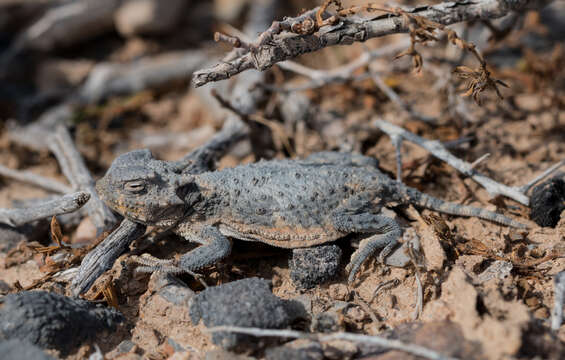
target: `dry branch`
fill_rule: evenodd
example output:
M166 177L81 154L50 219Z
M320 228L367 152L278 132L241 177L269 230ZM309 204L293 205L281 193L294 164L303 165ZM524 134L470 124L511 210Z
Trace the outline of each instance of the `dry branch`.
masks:
M78 273L73 280L71 285L72 293L76 296L88 290L97 278L105 271L109 269L113 266L114 262L128 247L130 243L144 234L146 226L125 219L119 227L108 236L94 249L87 254L82 261Z
M86 209L99 234L115 225L118 220L112 212L99 197L95 190L95 183L80 154L76 148L65 125L60 125L52 135L49 141L49 147L56 157L64 174L72 185L74 189L85 191L90 194L90 200L86 206Z
M44 51L49 51L57 47L72 45L94 37L106 32L112 31L114 20L113 19L114 12L120 4L120 0L83 0L64 3L49 10L20 35L13 46L12 52L24 49L36 49Z
M0 209L0 222L15 227L20 226L33 221L57 215L69 213L75 211L83 206L89 200L90 196L87 192L81 192L83 191L63 196L54 200L45 201L28 208Z
M28 171L13 170L2 165L0 165L0 176L8 178L45 189L45 190L57 193L69 193L73 191L71 187L52 179L47 178L33 173Z
M548 169L523 186L513 187L502 184L476 171L473 165L454 156L437 140L428 140L420 137L402 128L385 121L377 118L371 123L390 137L397 150L397 166L401 168L400 152L399 148L402 140L406 140L419 146L427 150L434 156L444 161L485 188L492 196L502 195L514 200L524 205L528 206L530 201L529 197L526 193L533 185L553 172L565 164L565 159L559 162ZM401 180L399 168L397 170L397 181Z
M405 33L409 31L409 24L405 17L389 14L369 18L350 17L341 19L337 25L322 27L316 34L289 36L276 36L276 32L267 33L268 41L259 41L258 46L238 57L218 64L211 68L201 70L194 73L193 82L196 87L201 86L209 82L223 80L242 72L253 68L263 71L280 62L291 59L303 54L316 51L326 47L337 45L347 45L357 42L363 42L368 39L396 33ZM502 17L513 11L539 7L549 2L542 0L481 0L472 2L446 2L431 6L425 6L403 10L407 13L417 15L443 25L448 25L464 21L492 19ZM290 24L301 22L297 17L284 20Z
M127 95L149 89L154 89L169 86L180 81L188 81L190 74L204 64L208 56L204 51L186 51L184 52L172 52L156 56L148 56L136 61L127 64L111 63L103 63L95 67L90 73L87 80L79 91L79 103L96 103L116 95Z
M377 345L390 350L399 350L414 355L423 357L428 359L439 360L455 360L455 358L444 356L437 352L421 346L402 342L398 340L382 338L382 337L357 334L343 332L339 332L327 334L307 333L298 331L290 330L267 329L248 327L226 326L216 326L206 330L210 332L232 332L249 335L257 337L277 337L307 339L314 340L320 342L329 342L335 340L344 340L353 342Z
M333 83L341 83L354 80L363 80L371 76L365 73L358 75L354 75L355 71L366 66L376 58L388 56L399 51L409 45L409 41L399 41L399 42L385 46L384 47L365 52L354 60L349 63L334 69L328 71L312 69L295 62L290 61L286 61L276 64L282 69L293 72L311 79L308 83L296 86L276 87L269 85L261 85L271 91L284 92L299 91L313 89Z

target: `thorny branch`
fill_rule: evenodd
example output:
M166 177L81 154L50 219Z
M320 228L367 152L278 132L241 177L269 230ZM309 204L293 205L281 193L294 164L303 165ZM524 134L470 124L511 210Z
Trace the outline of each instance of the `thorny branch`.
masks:
M430 349L417 345L406 343L393 339L388 339L380 337L343 332L339 332L328 334L307 333L298 331L290 330L267 329L248 327L226 326L216 326L206 330L210 332L218 332L223 331L228 332L232 332L249 335L257 337L279 337L290 338L309 339L321 342L329 342L335 340L344 340L358 343L362 343L378 345L386 349L403 351L407 353L433 360L455 360L455 358L444 356Z
M387 14L365 19L351 17L345 18L335 15L318 27L312 16L319 14L314 9L299 17L287 19L281 22L276 22L265 32L259 35L255 45L238 57L218 64L210 68L201 70L194 73L193 82L196 87L201 86L209 82L223 80L242 72L253 68L263 71L280 62L291 59L303 54L316 51L326 47L337 45L347 45L357 42L363 42L368 39L396 33L405 33L410 31L410 23L405 16L422 18L443 25L448 25L464 21L491 19L502 17L510 12L545 5L548 1L540 0L480 0L472 2L446 2L431 6L426 6L401 10L406 16ZM295 36L279 36L283 31L289 32ZM467 74L462 68L462 74Z
M37 204L32 207L26 208L0 209L0 222L15 227L20 226L33 221L57 215L73 212L85 205L91 196L86 192L81 191L63 196L54 200L44 201Z
M462 160L451 154L439 141L424 139L402 128L385 121L377 118L371 123L376 127L388 135L397 149L397 167L401 164L399 147L403 139L424 148L434 156L444 161L485 188L492 196L502 195L514 200L528 207L530 199L526 193L533 185L557 170L561 166L565 165L565 159L552 166L523 186L509 186L499 183L475 170L473 164ZM397 180L401 182L400 171L397 168Z

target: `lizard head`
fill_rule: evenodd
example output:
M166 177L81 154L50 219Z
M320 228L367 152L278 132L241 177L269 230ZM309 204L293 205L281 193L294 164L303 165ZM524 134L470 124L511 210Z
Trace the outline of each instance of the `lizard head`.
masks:
M193 178L189 175L179 175L173 166L164 161L156 160L148 149L138 150L123 154L116 158L107 172L96 184L96 190L103 201L112 209L128 219L148 225L153 225L163 227L171 226L182 218L188 208L183 199L184 194L182 182L189 183Z

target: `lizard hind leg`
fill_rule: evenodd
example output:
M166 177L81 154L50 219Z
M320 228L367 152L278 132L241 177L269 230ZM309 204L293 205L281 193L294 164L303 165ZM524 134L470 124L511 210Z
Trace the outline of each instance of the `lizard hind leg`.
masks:
M374 233L374 235L364 239L360 243L359 248L352 254L350 262L345 269L349 272L348 281L350 283L354 280L357 273L364 262L379 249L382 249L379 255L379 261L384 263L384 260L391 252L398 243L398 239L401 235L401 229L394 219L389 218L385 216L368 213L354 214L345 214L341 213L334 216L334 225L340 231L347 233Z

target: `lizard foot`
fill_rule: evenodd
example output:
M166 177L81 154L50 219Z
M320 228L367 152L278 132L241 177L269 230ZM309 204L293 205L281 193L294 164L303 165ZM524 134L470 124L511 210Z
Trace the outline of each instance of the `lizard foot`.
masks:
M209 286L205 283L203 275L194 272L183 268L178 265L178 259L160 259L146 253L145 253L140 256L135 256L130 257L130 261L138 264L143 265L136 267L135 272L141 272L148 273L159 272L177 275L184 273L187 273L192 276L198 281L206 288Z

